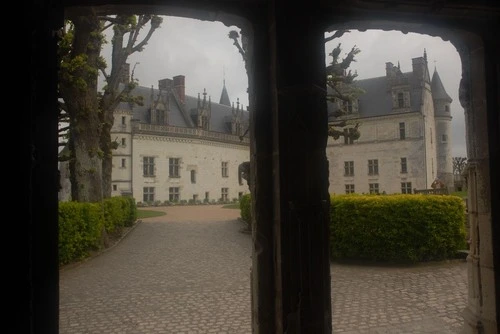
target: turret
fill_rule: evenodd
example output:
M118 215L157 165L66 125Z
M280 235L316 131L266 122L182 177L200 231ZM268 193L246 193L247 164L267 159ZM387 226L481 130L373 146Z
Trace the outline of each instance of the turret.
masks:
M437 171L438 178L445 183L449 190L453 190L453 169L452 156L451 133L451 123L452 119L451 114L451 105L452 99L447 93L443 85L436 68L435 69L432 78L431 85L432 97L433 97L436 139Z

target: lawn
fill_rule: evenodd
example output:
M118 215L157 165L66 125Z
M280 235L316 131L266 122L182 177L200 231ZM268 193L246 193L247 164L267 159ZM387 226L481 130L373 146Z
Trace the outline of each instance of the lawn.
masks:
M149 210L139 209L137 211L137 219L140 219L154 217L166 215L166 213L165 212Z

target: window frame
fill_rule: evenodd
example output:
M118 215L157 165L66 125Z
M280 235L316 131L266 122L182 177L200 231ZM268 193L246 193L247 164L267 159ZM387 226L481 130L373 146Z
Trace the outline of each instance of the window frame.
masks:
M370 176L374 176L379 175L378 160L379 159L369 159L368 162L368 175Z
M143 159L143 176L146 177L155 177L155 157L151 156L144 156Z

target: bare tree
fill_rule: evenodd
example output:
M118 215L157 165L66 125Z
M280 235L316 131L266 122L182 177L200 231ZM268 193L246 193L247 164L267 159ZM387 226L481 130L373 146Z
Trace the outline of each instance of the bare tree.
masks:
M85 202L97 202L111 195L112 149L117 146L112 142L110 133L114 118L113 112L118 104L123 101L141 104L139 99L131 97L129 93L136 87L137 83L132 76L124 80L123 73L127 59L132 53L142 51L153 33L162 24L162 18L154 15L133 15L99 16L94 8L89 7L76 10L68 10L66 23L61 32L61 39L59 45L59 52L61 63L59 74L60 112L60 120L67 120L68 127L60 129L60 136L67 140L66 144L69 150L70 179L72 188L71 195L73 200ZM109 73L106 72L107 65L100 53L105 40L104 31L113 26L111 69ZM102 94L98 94L97 84L99 70L103 73L106 84ZM139 41L139 32L150 22L149 31L143 39Z
M133 75L124 77L125 66L130 55L136 52L142 52L155 30L159 28L163 20L161 17L153 15L119 15L115 17L99 17L102 21L113 25L113 29L111 65L111 71L107 73L105 63L101 63L99 69L102 73L106 83L103 94L100 99L100 119L102 128L100 138L100 146L103 154L102 163L102 178L103 198L111 197L112 155L112 151L117 148L117 143L113 142L111 136L111 129L113 125L114 119L113 113L120 102L127 102L142 105L142 97L134 97L129 94L138 84ZM146 35L140 41L139 36L141 31L149 22L149 29Z
M453 170L453 174L456 175L461 175L465 168L467 164L467 158L463 157L453 157L452 160Z
M355 46L348 52L345 58L340 59L341 51L341 42L330 52L331 60L330 65L326 67L327 75L327 99L330 103L329 114L329 127L328 134L336 140L343 136L347 143L360 138L359 122L350 122L345 116L353 113L356 106L356 99L365 92L355 85L355 79L358 75L357 72L353 73L349 68L351 63L355 61L355 56L361 51ZM335 33L333 36L339 35Z

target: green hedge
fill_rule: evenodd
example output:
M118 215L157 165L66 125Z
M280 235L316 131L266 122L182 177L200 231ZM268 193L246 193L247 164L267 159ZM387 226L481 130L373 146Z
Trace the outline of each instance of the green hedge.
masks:
M336 195L331 197L330 218L330 243L332 259L350 259L374 261L405 262L414 262L456 258L458 250L467 249L465 227L465 206L463 200L456 196L442 195Z
M58 219L59 229L59 264L62 265L81 260L89 256L91 252L103 247L102 241L108 234L117 233L125 226L131 226L137 220L137 208L134 199L130 197L112 197L100 203L59 202L59 215Z
M250 227L251 223L251 198L250 194L244 194L240 199L240 213L242 220L244 220Z

